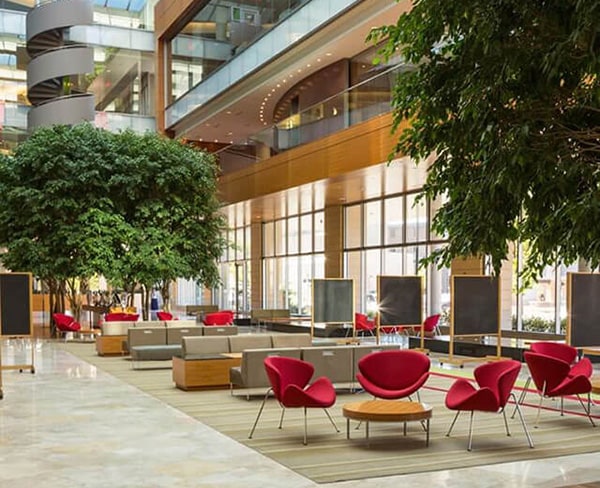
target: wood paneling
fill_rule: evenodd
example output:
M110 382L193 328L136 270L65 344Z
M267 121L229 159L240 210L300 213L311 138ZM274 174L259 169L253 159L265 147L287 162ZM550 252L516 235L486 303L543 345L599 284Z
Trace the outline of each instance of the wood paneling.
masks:
M455 258L451 264L451 275L484 275L484 262L482 257L478 256L472 256L470 257Z
M225 175L220 178L219 185L221 199L227 203L235 203L286 190L298 186L322 180L336 181L351 173L386 161L393 150L397 137L391 134L392 114L386 114L343 130L314 142L292 149L232 174Z
M204 359L196 360L187 360L178 357L174 357L172 374L173 380L178 388L185 390L189 390L197 388L216 387L221 387L229 385L229 370L233 367L238 367L241 363L241 357L237 358Z
M326 207L325 212L325 278L343 278L343 207L338 205L333 207Z

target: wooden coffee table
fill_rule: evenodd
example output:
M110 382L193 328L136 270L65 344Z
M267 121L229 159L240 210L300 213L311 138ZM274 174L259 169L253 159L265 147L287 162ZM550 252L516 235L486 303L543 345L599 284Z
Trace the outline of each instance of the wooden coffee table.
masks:
M404 435L406 435L406 422L413 421L422 421L426 436L426 446L429 446L429 435L430 419L432 415L432 407L422 403L406 401L388 400L372 400L370 401L358 402L350 403L343 405L342 413L346 419L347 439L350 439L350 420L364 421L366 424L365 433L368 447L369 445L369 423L373 421L378 422L404 422Z

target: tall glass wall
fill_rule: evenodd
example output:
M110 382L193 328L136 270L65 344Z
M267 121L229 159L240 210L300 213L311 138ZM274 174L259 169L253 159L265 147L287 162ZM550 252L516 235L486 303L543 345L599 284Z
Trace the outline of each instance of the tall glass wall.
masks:
M406 275L418 275L424 278L423 314L438 313L447 309L450 302L449 269L424 269L419 266L420 260L428 255L441 241L435 241L429 236L430 207L422 201L416 203L416 193L410 193L391 196L350 205L345 208L345 237L344 242L345 276L355 280L355 303L358 310L371 315L375 315L377 302L377 275L399 276Z
M214 301L218 304L220 308L234 311L240 315L250 310L251 296L250 261L250 254L251 230L250 226L242 226L228 229L228 239L229 245L222 258L220 265L221 285L214 293Z
M324 211L319 211L289 217L269 222L263 223L263 264L264 288L263 299L265 308L289 308L291 313L295 315L311 315L312 297L311 291L312 279L324 277Z

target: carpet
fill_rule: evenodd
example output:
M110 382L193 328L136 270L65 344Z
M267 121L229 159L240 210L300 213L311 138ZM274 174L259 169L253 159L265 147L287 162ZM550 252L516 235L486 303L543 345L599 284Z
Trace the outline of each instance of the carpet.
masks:
M117 378L132 385L262 454L319 483L430 471L600 451L600 429L592 427L576 401L565 401L565 408L573 413L562 417L553 409L542 410L539 428L533 429L537 409L525 405L523 411L536 448L530 449L517 416L509 422L511 437L506 437L502 415L475 413L473 451L467 452L468 413L461 413L451 437L445 435L455 413L444 408L444 393L457 376L469 375L469 370L452 371L432 368L433 374L421 394L421 400L433 406L429 447L425 447L425 434L419 422L409 422L406 438L402 434L402 424L370 423L370 448L365 444L364 427L355 431L356 422L351 422L351 440L346 440L346 421L341 414L343 403L372 399L366 394L339 393L336 405L329 410L341 431L337 434L321 410L308 410L308 446L303 446L303 418L301 409L287 409L282 430L277 429L281 409L273 398L267 402L253 439L247 439L262 399L261 394L248 401L245 396L231 396L228 390L185 392L174 387L170 369L152 369L132 370L126 357L97 357L93 344L57 343L56 345ZM537 402L537 395L530 394L527 401ZM551 401L546 399L544 405L551 407Z

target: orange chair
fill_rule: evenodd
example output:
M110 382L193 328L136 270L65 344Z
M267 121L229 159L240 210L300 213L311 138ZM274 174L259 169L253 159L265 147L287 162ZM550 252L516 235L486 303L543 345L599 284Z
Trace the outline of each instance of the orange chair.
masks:
M77 332L81 330L81 325L71 316L65 314L59 313L54 313L52 316L58 333L63 335L65 342L68 334L71 333Z
M304 408L304 437L303 444L307 446L307 408L322 408L338 433L338 428L327 410L336 402L336 392L330 380L323 376L318 378L309 384L314 371L314 366L310 363L295 358L271 356L264 359L264 364L271 387L265 396L249 436L251 439L271 390L282 408L279 426L281 430L285 408Z
M457 412L446 435L449 437L457 419L461 411L470 411L469 437L467 450L471 452L472 446L473 418L475 411L499 413L503 414L507 435L510 436L505 409L509 398L513 397L526 436L530 447L534 446L515 396L512 390L521 368L521 363L514 360L502 360L481 365L474 369L474 374L477 387L463 377L455 381L448 391L445 400L446 407Z

